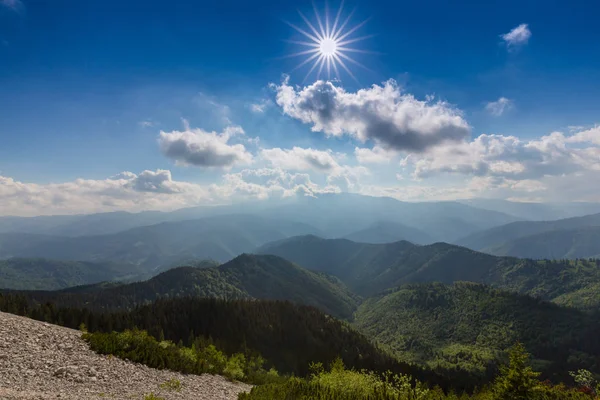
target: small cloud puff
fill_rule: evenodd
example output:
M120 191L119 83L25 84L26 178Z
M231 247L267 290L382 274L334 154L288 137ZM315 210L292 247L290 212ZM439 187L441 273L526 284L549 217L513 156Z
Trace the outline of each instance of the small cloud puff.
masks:
M505 42L509 48L512 48L526 44L527 44L532 34L529 29L528 24L521 24L514 28L509 32L505 34L501 35L501 37Z
M512 100L504 97L501 97L497 100L486 104L485 109L492 115L497 117L503 115L507 111L512 108L514 104Z
M158 140L161 152L167 157L173 159L179 164L206 167L229 168L235 165L246 164L250 164L254 157L248 152L243 144L230 144L229 142L232 137L236 135L244 135L243 129L238 126L229 126L221 133L211 132L207 132L201 129L193 129L189 127L189 124L185 124L185 131L161 132Z

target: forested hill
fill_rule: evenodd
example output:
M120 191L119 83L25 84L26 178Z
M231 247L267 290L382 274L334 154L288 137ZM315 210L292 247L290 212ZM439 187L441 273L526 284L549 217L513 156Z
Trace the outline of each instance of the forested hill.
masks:
M385 244L372 244L358 243L343 239L324 239L311 235L291 238L268 244L258 249L259 253L277 255L310 269L326 272L337 276L360 295L371 295L392 287L411 282L425 282L436 281L450 283L459 280L482 282L489 281L494 270L513 264L519 260L508 258L500 258L477 252L461 247L443 243L421 246L404 241Z
M83 322L89 330L109 332L137 328L146 330L156 338L163 338L189 346L198 337L209 340L228 353L240 352L253 355L258 353L267 360L267 368L274 366L281 373L303 375L309 374L310 363L321 363L327 365L340 356L346 365L353 368L384 372L389 370L398 373L409 374L419 379L445 387L449 386L449 381L440 375L417 366L398 361L372 344L367 338L342 321L332 318L313 307L294 304L282 301L256 300L228 300L189 298L165 299L128 311L108 313L92 312L78 308L60 308L46 304L32 306L21 294L0 294L0 310L76 328ZM459 388L463 385L472 387L468 374L451 371L446 371L454 379L453 386Z
M374 295L383 290L408 283L427 282L440 282L450 284L456 281L469 281L488 284L498 287L528 294L560 304L595 310L600 304L600 260L561 260L547 261L494 256L474 251L463 247L442 243L420 246L404 241L386 244L372 244L358 243L343 239L324 239L311 235L285 239L261 247L258 252L281 256L307 268L326 272L338 276L351 289L364 296Z
M504 351L518 341L522 342L535 358L536 368L544 372L547 377L568 379L566 371L586 368L600 373L600 343L597 339L600 326L597 316L558 306L529 297L494 289L488 286L470 283L457 283L452 286L433 284L407 285L366 300L357 310L355 325L368 336L388 346L394 353L403 359L418 362L431 368L447 369L456 366L481 376L488 374L502 359Z
M26 292L27 296L40 302L50 301L60 306L72 306L99 309L123 309L150 302L162 297L174 297L189 296L223 298L231 299L250 298L285 300L316 306L327 313L342 318L349 318L358 304L358 297L350 292L340 280L322 273L309 271L279 257L270 255L252 255L244 254L220 266L209 268L182 267L172 269L146 281L110 287L100 286L92 286L81 289L76 288L59 292Z

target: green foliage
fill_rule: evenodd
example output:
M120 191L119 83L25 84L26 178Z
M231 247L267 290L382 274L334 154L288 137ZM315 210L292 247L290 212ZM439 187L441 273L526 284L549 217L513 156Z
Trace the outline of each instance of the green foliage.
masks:
M151 393L144 396L144 400L165 400L165 398L158 396L153 393Z
M600 326L597 318L576 310L564 308L529 297L494 289L484 285L469 283L457 283L452 286L437 284L407 285L366 300L359 308L355 316L355 324L361 331L385 346L400 358L427 366L440 373L457 369L467 371L478 385L488 382L506 356L506 350L517 341L522 341L535 357L533 361L546 377L558 381L568 379L567 371L576 368L586 368L596 371L600 370L599 358L600 346L596 336Z
M494 399L501 400L527 400L533 398L539 384L538 377L540 373L534 371L528 364L529 356L522 344L518 343L509 350L509 357L510 361L508 366L501 366L500 374L495 381L493 387Z
M597 310L600 305L600 260L577 259L573 260L535 260L493 256L441 242L425 246L417 246L405 241L385 244L374 244L358 243L340 239L323 239L313 236L302 236L288 239L264 246L259 252L278 255L307 268L325 272L336 276L357 293L364 296L371 296L406 283L435 282L451 284L457 281L467 281L483 283L529 295L560 304L588 310Z
M145 330L158 339L162 330L164 338L176 343L182 340L186 346L191 347L190 337L204 341L196 346L208 352L212 343L226 355L240 353L254 357L262 355L266 369L274 368L284 374L307 375L310 362L320 362L327 365L339 356L351 368L408 374L444 386L449 383L438 374L410 364L396 360L346 323L327 315L312 307L291 304L287 302L260 300L229 300L188 298L166 299L129 311L109 313L90 311L84 308L57 308L52 303L32 304L20 295L0 295L0 310L6 311L44 321L75 328L83 321L91 332L111 332L137 328ZM457 376L450 374L456 382L470 386L469 375ZM220 360L214 360L214 365L221 365Z
M573 378L576 383L585 390L589 392L597 395L600 391L600 384L590 371L583 369L579 369L577 372L571 371L569 373Z
M353 294L336 278L317 272L307 270L278 257L266 255L260 256L244 254L218 267L205 268L185 267L171 269L148 280L109 288L93 288L75 293L71 290L59 292L27 292L27 297L40 303L51 302L57 306L79 307L83 304L96 310L116 310L129 309L166 297L170 298L191 296L230 299L245 299L254 298L280 300L286 300L314 306L333 316L349 319L358 304L359 298Z
M420 383L413 385L411 377L404 375L395 375L387 373L380 376L373 372L349 370L345 368L341 359L336 359L332 364L329 373L322 370L306 379L290 378L283 383L258 386L252 389L250 393L243 393L239 395L239 400L304 399L312 399L319 400L323 399L358 400L362 399L369 400L394 400L398 399L423 400L428 399L429 389Z
M438 387L431 387L406 375L395 375L390 373L378 374L367 371L347 370L339 360L335 361L328 372L324 371L321 365L313 365L316 372L309 377L304 379L293 377L279 383L256 386L248 393L239 394L238 400L470 400L593 400L590 394L568 388L563 385L555 386L539 381L536 373L527 364L527 354L522 346L518 344L511 349L509 365L504 367L492 387L458 395L452 390L445 392Z
M160 388L163 389L171 391L175 391L179 392L181 389L181 382L177 379L173 378L161 384L160 383Z
M179 347L168 341L159 342L144 331L134 330L127 330L121 333L114 332L108 333L84 333L82 338L90 344L91 349L101 354L110 354L125 359L144 364L150 367L160 369L167 369L184 373L200 374L204 373L219 374L234 380L246 381L250 378L269 374L262 367L262 360L249 360L242 354L234 354L228 357L212 345L202 347L202 341L198 341L191 347ZM161 388L173 390L179 390L181 386L180 382L175 379L161 384ZM268 377L264 376L257 381L264 382Z

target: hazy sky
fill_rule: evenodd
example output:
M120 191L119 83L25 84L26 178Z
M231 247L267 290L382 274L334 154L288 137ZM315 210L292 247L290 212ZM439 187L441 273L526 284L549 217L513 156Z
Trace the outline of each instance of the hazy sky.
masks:
M347 191L413 201L478 197L552 201L578 200L600 201L600 96L600 27L597 22L600 3L589 1L346 1L339 15L340 2L278 1L0 0L0 215L23 215L110 210L168 209L201 204L218 204L236 200ZM321 37L337 37L337 42L308 46ZM332 62L314 66L324 52Z

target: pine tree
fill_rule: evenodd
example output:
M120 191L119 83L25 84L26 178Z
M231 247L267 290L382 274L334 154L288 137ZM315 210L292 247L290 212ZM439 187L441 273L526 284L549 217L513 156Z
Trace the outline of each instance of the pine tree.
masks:
M539 386L539 382L538 377L540 373L534 371L529 365L529 356L524 346L520 343L516 343L509 351L509 365L501 367L500 374L495 381L493 386L494 398L498 400L530 400L535 398L535 388Z

